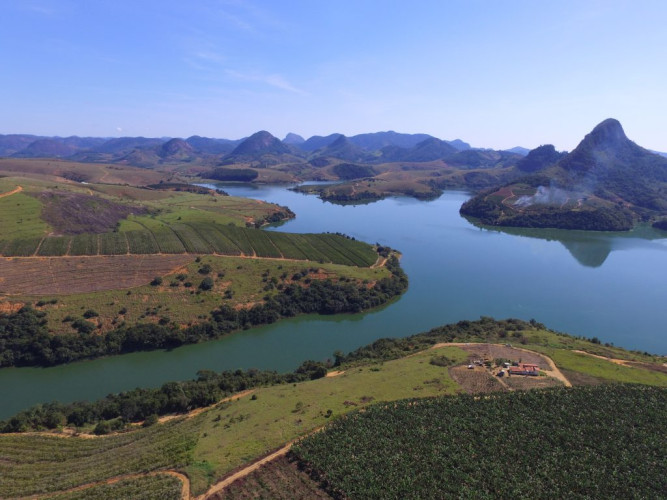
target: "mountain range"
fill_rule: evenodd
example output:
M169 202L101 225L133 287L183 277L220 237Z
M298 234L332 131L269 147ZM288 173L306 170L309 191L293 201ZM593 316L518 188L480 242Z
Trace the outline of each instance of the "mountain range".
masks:
M470 150L472 146L458 139L451 141L441 141L427 134L405 134L392 131L361 134L349 137L337 133L326 136L314 136L307 139L290 132L282 141L265 131L261 131L246 138L234 140L192 136L186 139L131 137L110 138L50 137L21 134L0 135L0 157L29 158L59 158L87 162L119 162L143 167L178 161L222 161L226 163L256 160L267 155L281 156L286 155L305 160L320 157L333 157L348 161L370 162L403 160L410 161L429 161L461 151ZM435 148L432 142L436 142L441 145Z

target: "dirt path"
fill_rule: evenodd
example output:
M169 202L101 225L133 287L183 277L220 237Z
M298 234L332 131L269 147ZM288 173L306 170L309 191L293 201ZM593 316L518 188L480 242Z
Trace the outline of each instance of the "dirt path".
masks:
M611 362L618 365L627 366L631 366L630 361L620 359L610 358L603 356L590 353L585 351L579 350L573 350L572 352L581 354Z
M17 193L23 191L23 190L22 186L18 185L14 190L8 192L2 193L0 193L0 198L6 197Z
M221 491L237 480L247 476L258 469L263 465L274 460L279 457L284 456L291 448L295 441L292 441L287 444L278 450L257 461L229 476L223 480L215 484L211 487L203 494L195 498L195 500L204 500Z
M327 372L326 377L331 378L329 377L334 377L339 376L345 373L345 371L338 370L334 370L334 371Z
M513 349L531 353L532 354L537 355L545 359L550 366L550 370L542 370L548 375L561 381L567 387L572 387L572 385L568 379L562 374L552 359L544 354L524 348L516 347L512 346ZM435 349L450 346L460 346L477 345L474 343L440 343L432 346L431 349ZM503 344L489 344L492 345L503 346ZM476 344L480 346L485 344ZM602 359L608 359L607 357Z
M388 259L380 256L378 256L378 258L376 262L369 267L371 268L375 268L384 267L386 264L387 260Z
M568 379L562 374L552 359L544 354L533 351L527 349L516 347L512 347L515 349L536 354L542 357L550 364L551 370L542 370L548 375L559 380L563 382L566 387L572 387L572 385Z
M508 206L506 203L507 200L511 198L515 197L515 195L511 189L510 188L509 195L504 198L501 202L502 205Z
M204 412L213 408L219 404L230 401L239 399L245 396L252 394L256 389L249 389L232 395L228 397L222 399L213 404L206 407L198 408L189 412L185 414L181 414L169 415L159 418L158 421L160 423L168 421L179 417L192 418Z

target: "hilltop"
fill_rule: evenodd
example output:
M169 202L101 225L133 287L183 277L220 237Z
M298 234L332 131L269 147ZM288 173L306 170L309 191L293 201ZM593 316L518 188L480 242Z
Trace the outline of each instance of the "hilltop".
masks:
M488 225L524 227L548 227L568 229L609 230L629 230L636 222L667 217L667 159L637 145L627 137L620 123L614 119L607 119L595 127L570 154L557 153L551 145L542 146L532 151L516 165L518 169L527 174L512 182L479 194L462 206L461 213L475 218Z

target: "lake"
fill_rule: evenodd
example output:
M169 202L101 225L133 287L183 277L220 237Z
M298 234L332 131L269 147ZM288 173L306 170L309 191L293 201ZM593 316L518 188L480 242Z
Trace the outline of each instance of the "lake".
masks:
M336 205L277 186L226 185L221 188L234 195L251 197L289 206L297 216L274 230L293 232L341 232L367 242L388 245L403 252L402 265L411 282L404 296L378 310L361 314L326 317L305 316L234 334L216 341L165 351L136 353L48 368L0 369L0 419L36 403L57 399L63 401L98 398L107 394L137 387L159 386L166 381L195 378L198 369L260 368L283 371L295 369L305 359L329 359L335 350L349 351L381 337L411 335L443 324L483 316L533 318L558 331L600 339L622 347L662 354L667 353L667 332L663 311L667 301L667 234L645 226L628 233L509 229L500 231L478 228L459 215L458 210L469 194L450 190L436 200L425 202L401 196L363 205Z

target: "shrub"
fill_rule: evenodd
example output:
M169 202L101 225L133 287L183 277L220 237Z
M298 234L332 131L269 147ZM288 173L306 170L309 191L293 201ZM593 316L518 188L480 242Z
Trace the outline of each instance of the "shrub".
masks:
M213 288L214 284L213 279L209 277L205 277L202 281L199 286L199 289L204 290L210 290Z

